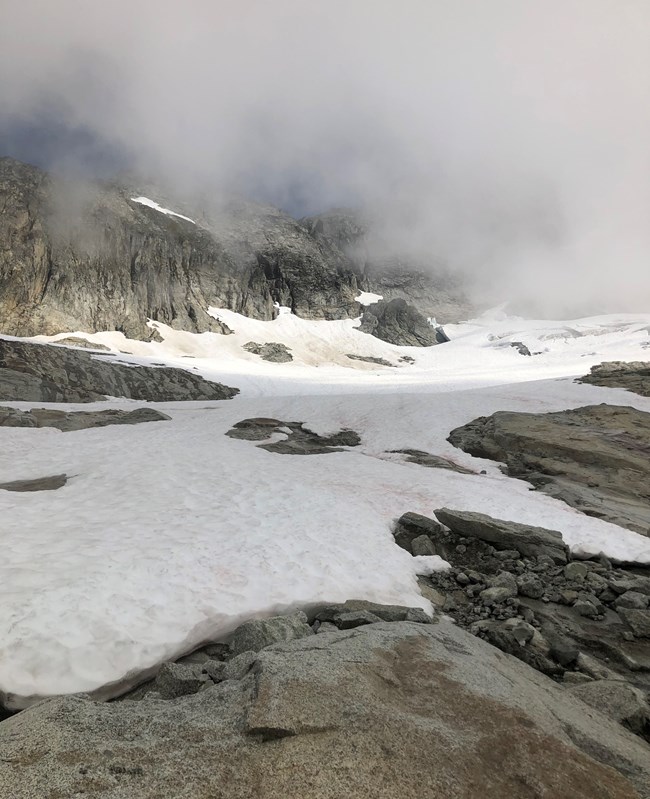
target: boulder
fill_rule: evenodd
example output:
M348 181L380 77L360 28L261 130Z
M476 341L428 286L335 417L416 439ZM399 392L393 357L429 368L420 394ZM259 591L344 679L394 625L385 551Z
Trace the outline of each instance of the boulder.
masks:
M556 563L566 563L568 559L568 548L564 543L561 533L543 528L493 518L484 514L443 508L435 511L437 519L456 533L468 537L475 537L488 542L498 549L504 550L513 549L530 557L542 555L548 556Z
M238 627L234 632L230 640L230 651L233 656L249 651L256 652L274 643L281 642L312 635L313 631L308 623L307 617L302 611L288 616L278 616L266 619L251 620Z
M233 428L225 432L229 437L238 439L258 441L265 441L275 434L281 434L285 437L280 440L258 444L260 448L280 454L301 455L324 454L343 451L344 447L358 446L362 441L355 431L345 429L328 436L319 435L306 428L299 422L283 422L275 419L263 418L249 418L236 423Z
M50 476L32 479L20 480L0 483L0 489L15 492L27 492L47 490L56 490L66 485L68 479L66 474L59 474Z
M0 797L78 796L100 791L104 799L189 797L349 799L396 797L403 799L468 799L540 796L579 799L639 799L650 796L650 761L645 743L556 684L443 619L437 624L381 623L279 643L256 654L249 670L169 702L153 696L146 701L97 703L82 695L47 699L0 724Z

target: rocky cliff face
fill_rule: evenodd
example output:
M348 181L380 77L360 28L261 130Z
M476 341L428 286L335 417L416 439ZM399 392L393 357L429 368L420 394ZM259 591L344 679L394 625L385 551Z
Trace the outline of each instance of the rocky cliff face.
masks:
M336 230L327 235L316 225L302 224L275 208L242 201L190 205L164 195L162 190L126 182L87 186L56 180L37 168L6 158L0 158L0 332L13 335L53 334L61 331L121 329L129 337L148 338L152 332L145 326L148 317L177 328L198 332L227 329L206 314L208 306L224 307L261 320L274 318L274 302L291 307L296 314L307 318L333 319L359 316L361 308L354 300L359 288L386 290L368 278L360 264L348 255ZM131 199L144 194L178 215L167 214Z
M335 209L322 214L301 219L301 223L319 242L326 242L337 247L352 263L361 289L381 294L385 300L404 299L426 317L435 317L439 323L453 322L470 317L474 310L463 289L462 282L433 256L425 258L409 252L404 252L388 238L384 237L379 226L351 209Z

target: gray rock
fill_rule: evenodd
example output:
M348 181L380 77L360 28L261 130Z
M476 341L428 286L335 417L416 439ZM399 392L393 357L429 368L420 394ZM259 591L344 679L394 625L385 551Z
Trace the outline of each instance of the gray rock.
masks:
M170 662L162 664L154 681L153 689L158 692L162 699L172 699L189 694L196 693L206 682L209 678L207 674L203 672L200 664L184 664Z
M532 573L528 572L517 578L517 585L519 593L524 596L536 599L541 598L544 592L544 587L540 579Z
M38 402L92 402L111 397L122 397L145 401L219 400L233 398L239 390L211 382L187 370L168 367L156 367L119 363L104 356L65 347L8 339L0 339L0 400Z
M642 396L650 396L650 363L646 362L606 362L593 366L589 375L579 378L576 382L588 383L594 385L626 389Z
M437 519L455 532L464 536L475 537L492 544L499 549L516 549L524 555L532 557L542 554L550 557L555 563L566 563L569 548L564 543L560 532L496 519L483 514L443 508L435 511Z
M25 411L8 407L0 406L0 427L29 427L33 428L52 427L67 432L106 426L116 424L136 424L150 422L171 420L169 416L152 408L141 408L131 411L112 409L97 411L64 411L52 409L36 408ZM0 383L2 375L0 370Z
M359 610L339 613L334 616L334 624L338 629L345 630L356 628L364 625L378 623L382 621L380 617L366 610Z
M435 546L444 539L444 532L442 526L435 520L419 514L409 512L400 517L397 523L393 534L397 545L411 553L411 544L414 539L424 535L433 540Z
M388 302L383 301L367 306L364 310L359 328L361 332L368 333L391 344L402 346L431 346L439 343L435 328L429 324L427 320L415 307L411 306L403 299L394 299Z
M488 605L491 604L500 604L504 602L508 599L516 595L516 588L514 593L510 588L504 587L490 587L480 592L480 597L484 604Z
M243 346L243 349L254 354L259 355L262 359L270 362L281 363L289 362L293 360L291 352L287 346L281 343L271 342L260 344L256 342L249 342Z
M432 454L425 451L409 449L404 449L400 450L389 450L390 453L405 454L407 462L423 466L429 468L440 468L449 470L463 474L474 474L471 470L461 466L455 463L451 460L442 456Z
M620 595L613 603L616 609L623 608L629 608L641 610L648 608L650 601L650 596L647 595L640 592L630 590Z
M594 680L582 685L570 687L572 694L610 718L625 726L637 734L643 734L650 726L650 707L641 691L624 681L620 680L605 680Z
M251 671L258 658L258 652L247 650L236 655L226 662L221 672L221 681L232 680L241 680Z
M0 483L0 489L8 491L19 492L27 492L47 490L55 490L62 487L66 484L68 479L66 474L61 474L46 477Z
M581 581L585 579L589 570L584 563L577 561L573 561L564 568L564 574L567 579L574 581Z
M630 627L635 636L642 638L650 638L650 610L643 610L621 607L616 609L619 614Z
M230 640L230 650L233 656L249 651L256 652L274 643L290 640L313 634L306 615L300 611L288 616L278 616L267 619L258 619L245 622L234 631Z
M650 445L650 414L631 407L601 404L558 412L536 414L508 412L498 412L489 417L482 417L452 431L448 441L475 456L503 462L509 475L530 482L535 488L563 501L587 515L602 519L647 535L650 529L650 459L647 455Z
M395 365L389 361L383 358L370 356L366 356L355 354L348 354L345 356L350 359L365 362L371 363L377 365L388 367L395 367Z
M566 671L563 676L563 683L567 684L567 686L583 685L592 682L593 678L588 675L581 672L576 672Z
M356 446L360 444L361 440L358 434L351 430L345 429L328 436L321 436L304 427L301 422L283 422L279 420L267 418L249 418L236 423L233 428L225 432L229 437L246 440L263 441L268 438L274 433L283 433L287 438L274 442L257 444L259 447L268 451L283 454L301 455L324 454L343 451L344 447Z
M435 548L430 538L424 534L413 539L411 543L411 551L414 556L429 556L437 554Z
M506 571L502 571L495 576L489 579L489 583L491 587L500 587L508 589L511 596L516 596L518 592L517 580L513 574Z
M589 618L595 618L598 614L598 610L596 606L593 602L588 600L578 599L573 605L574 610L580 615Z
M0 794L4 798L82 795L101 785L103 799L227 796L231 799L297 797L313 799L388 797L431 799L479 796L517 797L531 785L538 796L579 798L636 799L650 795L650 763L645 742L545 678L443 619L437 625L375 624L348 631L290 641L259 653L255 665L240 680L230 679L174 701L97 703L78 695L45 700L0 725Z
M608 581L608 585L613 592L618 595L630 591L638 592L650 596L650 577L644 577L636 575L627 575L623 577L616 577L612 578Z
M323 622L335 622L339 616L350 613L369 613L385 622L391 622L412 621L422 623L431 623L430 617L421 609L397 605L386 605L363 600L352 600L343 603L331 604L316 607L311 610L310 617Z

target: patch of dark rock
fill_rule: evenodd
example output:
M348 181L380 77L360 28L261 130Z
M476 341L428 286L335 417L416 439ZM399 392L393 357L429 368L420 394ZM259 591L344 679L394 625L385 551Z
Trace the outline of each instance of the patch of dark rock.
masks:
M395 364L392 363L383 358L371 356L365 356L354 354L347 354L346 357L350 359L374 364L382 366L391 367L395 367Z
M65 411L52 409L36 408L25 411L3 406L0 410L0 427L25 427L34 428L53 427L65 432L75 431L117 424L137 424L150 422L171 420L169 416L152 408L141 408L131 411L112 409L97 411Z
M619 691L626 696L642 696L650 693L650 641L645 635L644 620L650 621L650 579L643 569L614 567L608 559L601 557L563 562L564 549L557 550L555 531L550 531L551 552L540 528L530 527L530 541L526 542L525 531L518 525L516 540L509 525L477 514L456 517L457 511L436 511L437 520L408 512L397 521L394 533L396 543L414 554L419 554L421 537L426 536L435 552L451 564L451 570L419 578L421 591L436 607L472 633L556 680L575 687L596 680L619 680L623 687ZM647 736L646 721L630 724L628 716L615 719L643 737ZM478 522L473 516L479 516L479 527L467 526L467 521Z
M650 532L650 414L627 406L615 406L603 404L559 412L541 414L498 412L489 417L481 417L452 431L448 441L474 456L504 462L507 475L528 481L536 488L590 516L602 519L646 535Z
M15 492L28 492L48 490L56 490L66 485L68 479L66 474L59 474L50 476L32 479L11 481L11 482L0 483L0 489Z
M366 306L358 329L362 332L370 334L389 343L400 346L431 346L440 343L436 330L416 308L410 305L403 299L394 299L387 302L383 301Z
M410 449L402 449L400 450L389 450L388 453L402 454L406 456L406 462L415 464L430 468L440 468L454 471L463 474L476 474L473 471L459 465L447 458L418 450Z
M60 339L52 343L56 345L63 345L72 347L106 352L110 352L110 348L102 344L95 343L83 338L73 336Z
M399 357L399 361L405 363L409 364L413 364L416 362L414 358L410 356L406 355Z
M66 347L7 339L0 339L0 400L36 402L92 402L111 397L122 397L145 401L170 401L231 399L239 390L211 382L186 370L168 367L155 367L109 362L105 356Z
M532 354L529 348L522 342L518 341L510 342L510 347L514 348L522 355L527 356L531 356Z
M232 438L256 441L264 441L277 433L283 434L287 437L281 441L257 444L261 449L281 454L307 455L314 454L324 454L343 451L343 447L351 447L358 446L361 442L359 435L351 430L342 430L335 434L328 436L321 436L306 428L299 422L285 422L275 419L263 418L259 417L242 420L225 434Z
M285 363L293 360L293 357L288 347L282 343L272 342L262 344L251 341L243 345L243 349L248 352L258 355L264 360L277 363Z
M621 388L646 397L650 396L650 362L627 362L613 361L599 364L592 367L590 373L584 377L578 378L576 382L586 383L606 387Z

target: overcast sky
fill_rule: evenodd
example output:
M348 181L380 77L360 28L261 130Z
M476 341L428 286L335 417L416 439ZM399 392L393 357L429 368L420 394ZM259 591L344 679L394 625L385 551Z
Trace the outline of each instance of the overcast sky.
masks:
M103 174L127 165L170 180L184 190L254 193L300 215L343 204L365 206L377 215L390 242L444 258L452 265L482 273L492 270L511 281L535 284L535 291L558 290L614 297L622 308L650 304L650 0L209 0L110 0L0 0L0 149L6 154L60 169L81 168Z

